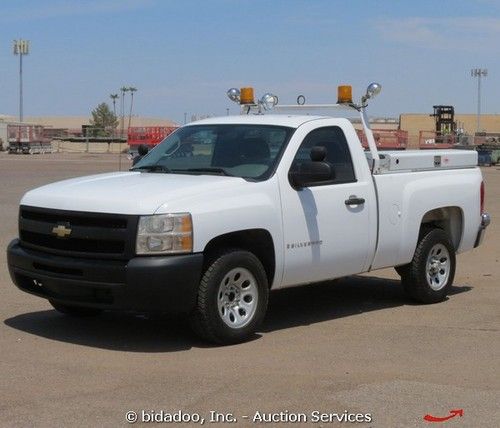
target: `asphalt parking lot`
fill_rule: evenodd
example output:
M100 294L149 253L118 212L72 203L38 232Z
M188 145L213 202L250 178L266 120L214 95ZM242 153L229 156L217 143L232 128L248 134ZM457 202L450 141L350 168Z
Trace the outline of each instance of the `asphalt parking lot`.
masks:
M240 426L255 426L252 420L256 412L310 413L315 410L327 413L370 413L372 420L359 425L378 427L415 427L436 425L422 420L426 414L443 417L455 409L463 409L463 417L457 416L437 426L500 427L500 167L483 168L486 185L486 206L493 218L483 246L473 252L460 255L453 291L448 300L440 304L426 306L414 305L403 296L398 277L390 269L323 284L281 291L271 294L269 313L262 329L255 340L237 346L221 347L208 346L194 337L182 319L107 313L97 318L73 319L56 313L46 301L21 292L13 286L7 270L5 252L0 262L0 426L126 426L126 412L154 411L196 413L210 419L210 411L233 414ZM28 189L60 179L118 169L117 155L10 155L0 152L0 245L4 250L17 233L17 211L20 197ZM322 426L357 425L339 422ZM321 425L311 422L306 426Z

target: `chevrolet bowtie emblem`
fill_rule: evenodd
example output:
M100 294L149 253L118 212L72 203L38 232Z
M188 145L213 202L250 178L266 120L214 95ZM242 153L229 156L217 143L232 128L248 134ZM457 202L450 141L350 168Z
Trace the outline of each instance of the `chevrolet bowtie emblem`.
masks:
M71 235L72 229L68 226L70 226L69 223L65 223L67 224L59 224L55 227L52 229L52 233L56 235L59 238L64 238L69 237L70 233Z

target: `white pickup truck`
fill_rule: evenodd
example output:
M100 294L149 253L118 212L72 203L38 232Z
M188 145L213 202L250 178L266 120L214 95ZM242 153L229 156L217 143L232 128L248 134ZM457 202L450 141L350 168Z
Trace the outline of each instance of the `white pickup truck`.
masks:
M266 314L269 290L321 281L394 266L409 297L425 304L444 300L449 291L455 274L456 254L479 246L490 218L484 211L484 187L475 151L410 151L378 152L366 116L367 101L381 89L372 83L359 105L339 91L340 106L360 111L371 151L365 152L349 119L308 115L260 114L277 104L277 98L268 94L256 103L246 91L231 90L227 95L242 104L243 115L207 119L183 126L141 159L132 170L65 180L27 192L21 200L19 216L19 237L8 246L8 264L12 280L21 290L48 299L57 311L72 315L94 315L103 310L161 311L187 313L196 332L209 341L225 344L243 341L254 333ZM309 106L276 106L282 110L305 109ZM333 108L337 106L315 106L311 108Z

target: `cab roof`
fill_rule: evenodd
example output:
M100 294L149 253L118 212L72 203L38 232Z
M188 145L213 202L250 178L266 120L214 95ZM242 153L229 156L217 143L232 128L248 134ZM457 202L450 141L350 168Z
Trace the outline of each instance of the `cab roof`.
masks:
M270 114L250 114L246 115L239 115L215 117L192 122L186 125L200 125L223 124L246 124L269 125L282 126L296 128L307 122L320 119L331 119L331 117L326 116L304 115L271 114Z

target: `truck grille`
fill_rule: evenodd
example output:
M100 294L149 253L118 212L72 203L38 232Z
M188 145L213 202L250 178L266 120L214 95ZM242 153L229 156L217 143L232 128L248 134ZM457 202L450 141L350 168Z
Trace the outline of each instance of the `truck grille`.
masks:
M56 210L24 206L20 206L19 227L20 242L22 246L56 254L77 257L84 257L126 259L133 257L135 250L135 238L138 220L137 216L83 212Z

